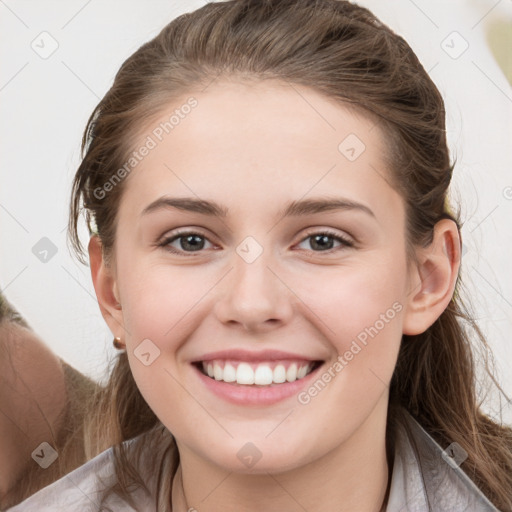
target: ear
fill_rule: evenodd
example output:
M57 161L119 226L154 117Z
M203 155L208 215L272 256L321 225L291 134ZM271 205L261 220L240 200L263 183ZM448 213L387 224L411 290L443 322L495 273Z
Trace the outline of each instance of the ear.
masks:
M93 235L90 239L88 246L90 265L92 278L100 310L113 335L124 339L125 332L122 308L120 303L118 289L114 273L111 267L106 265L104 260L101 241L97 235Z
M411 273L411 285L404 317L403 334L410 335L415 335L425 332L439 317L449 304L453 295L460 265L461 241L457 225L451 219L443 219L436 224L434 228L433 240L427 248L419 248L416 253L418 262Z

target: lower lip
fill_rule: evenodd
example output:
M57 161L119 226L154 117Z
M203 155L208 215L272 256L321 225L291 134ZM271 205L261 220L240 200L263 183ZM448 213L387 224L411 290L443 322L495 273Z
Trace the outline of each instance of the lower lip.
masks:
M223 381L218 381L207 376L200 371L197 367L193 365L194 369L204 384L216 395L232 403L239 405L258 405L256 406L271 405L277 403L298 394L314 377L321 366L314 370L305 377L296 381L279 384L274 384L266 386L246 385L242 385L234 383L227 383Z

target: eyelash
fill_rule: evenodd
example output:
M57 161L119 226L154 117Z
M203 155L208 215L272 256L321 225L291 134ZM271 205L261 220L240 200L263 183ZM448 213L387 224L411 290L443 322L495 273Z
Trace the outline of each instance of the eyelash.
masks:
M174 241L187 236L197 236L206 240L209 239L200 233L191 231L182 231L174 234L162 240L163 242L156 244L171 253L182 256L192 256L204 251L186 251L178 250L170 246L169 244ZM332 238L342 244L340 247L330 249L323 251L311 251L319 254L323 253L332 254L332 253L342 249L354 247L354 243L350 240L338 234L327 229L324 230L311 232L306 235L299 243L301 243L314 236L326 236Z

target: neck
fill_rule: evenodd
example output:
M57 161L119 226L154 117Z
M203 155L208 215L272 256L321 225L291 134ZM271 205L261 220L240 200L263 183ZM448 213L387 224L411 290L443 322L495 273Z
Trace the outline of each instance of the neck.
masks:
M378 405L354 434L334 449L310 463L283 473L242 474L229 471L210 464L188 452L183 455L180 450L181 461L173 483L172 496L173 512L184 512L196 510L202 512L224 512L228 510L243 510L249 512L264 510L270 512L287 511L321 510L325 512L346 512L356 510L360 512L378 512L385 511L391 472L387 462L385 437L386 425L386 408Z

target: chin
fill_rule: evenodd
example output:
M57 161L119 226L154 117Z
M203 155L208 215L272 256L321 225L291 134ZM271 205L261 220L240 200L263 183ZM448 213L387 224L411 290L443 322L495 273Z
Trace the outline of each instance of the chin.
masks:
M249 436L244 436L243 441L238 438L234 440L230 439L229 445L222 449L218 444L216 450L212 450L212 443L203 447L201 455L215 465L227 471L239 474L249 474L253 475L278 474L297 469L311 462L319 455L312 446L309 456L303 442L289 443L284 444L281 439L276 438L273 442L263 439L260 443L257 439L253 442L247 440Z

